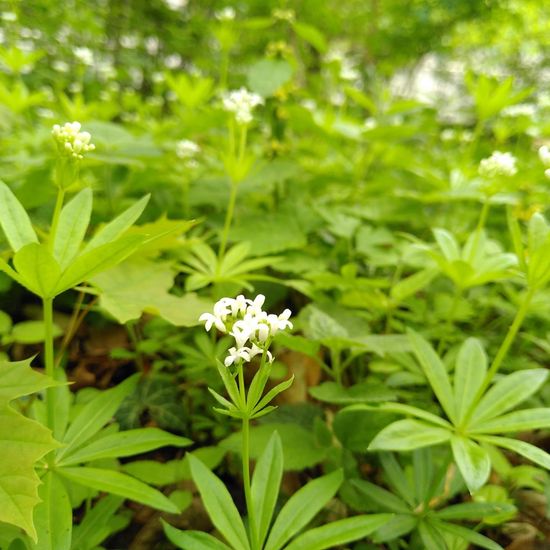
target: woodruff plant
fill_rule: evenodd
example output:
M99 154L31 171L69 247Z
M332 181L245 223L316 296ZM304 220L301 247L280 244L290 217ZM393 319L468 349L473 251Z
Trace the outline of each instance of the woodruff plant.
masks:
M25 209L5 183L0 182L0 224L11 248L11 263L0 258L0 270L41 299L43 307L45 350L44 362L46 377L30 369L30 360L17 363L0 362L0 440L3 446L0 461L0 521L22 528L28 536L16 533L15 538L23 537L28 547L52 550L68 550L72 548L72 499L75 493L67 488L73 484L93 490L89 495L102 491L129 498L160 510L177 513L178 507L163 494L138 480L116 470L116 466L98 466L95 461L134 455L167 445L186 446L191 441L153 428L131 430L119 433L116 425L104 429L125 397L134 390L138 375L133 376L111 389L100 393L78 410L71 411L72 398L63 369L55 367L53 332L53 302L55 297L122 261L155 236L124 235L145 209L149 196L144 197L97 231L89 241L84 242L92 210L92 190L86 187L65 205L64 198L68 189L75 183L84 154L94 149L90 134L80 131L80 123L75 122L53 127L53 135L59 152L56 170L57 198L50 227L44 239L40 240ZM43 390L43 402L36 402L32 409L35 420L26 418L9 406L14 399Z
M276 333L293 327L289 320L291 312L287 309L278 316L261 310L266 297L259 295L252 301L241 295L234 299L224 297L216 303L212 313L205 313L200 317L208 331L214 327L223 333L228 333L235 339L235 346L230 348L224 363L218 362L218 369L227 393L227 399L210 388L211 393L221 406L214 410L242 421L242 471L247 514L247 529L224 483L197 458L189 455L191 473L212 522L226 540L230 547L208 534L196 531L181 531L165 523L164 528L169 539L181 549L200 548L247 550L320 550L353 541L368 536L391 518L389 514L362 515L341 520L298 534L337 492L343 480L342 470L336 470L309 483L299 490L284 504L274 522L272 522L283 471L283 453L280 437L275 432L258 461L251 481L249 453L250 443L249 421L271 412L275 407L269 403L292 384L293 377L277 385L263 395L271 370L273 356L269 349ZM260 365L247 389L244 370L255 356L260 356Z

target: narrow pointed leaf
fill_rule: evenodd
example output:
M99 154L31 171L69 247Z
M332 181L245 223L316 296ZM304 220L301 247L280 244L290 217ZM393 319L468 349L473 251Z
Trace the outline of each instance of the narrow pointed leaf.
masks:
M475 428L470 429L470 433L484 433L493 434L512 432L528 431L538 429L546 429L550 427L550 408L533 408L511 412L505 415L499 416L475 425Z
M324 550L330 548L334 548L347 543L366 538L375 531L391 520L392 516L389 514L374 514L372 515L362 515L339 520L317 528L312 529L299 536L286 547L286 550Z
M99 468L83 467L59 467L56 471L64 477L74 482L98 491L102 491L127 498L153 508L159 510L171 513L179 513L178 507L163 494L161 492L130 476L117 471Z
M483 421L502 414L516 406L538 391L548 377L548 369L531 369L527 370L518 371L506 376L494 384L489 391L485 394L476 407L470 423L470 427L475 427Z
M88 252L103 245L110 243L119 237L136 222L144 210L150 198L150 195L146 195L139 200L118 216L99 230L90 240L85 247L83 252Z
M448 418L455 421L455 409L454 398L452 389L447 371L441 360L430 344L419 334L413 331L408 331L408 337L416 357L422 367L423 371Z
M203 503L214 525L225 538L230 545L236 550L249 550L249 543L246 531L239 513L232 499L230 494L221 480L213 473L198 459L189 453L188 458L193 479L201 495Z
M231 550L228 546L212 536L206 533L198 531L183 531L173 527L161 519L164 531L168 539L179 548L183 550Z
M377 505L381 510L401 514L405 514L410 512L410 508L402 499L385 489L367 481L360 479L353 479L350 482L354 489L358 491L363 498Z
M512 504L495 502L466 502L459 504L448 506L441 510L436 512L436 516L440 519L445 520L470 520L481 521L485 517L498 514L515 512L516 508Z
M490 457L487 451L471 440L460 436L453 436L451 440L451 445L455 461L470 492L473 493L483 486L486 482L489 476L491 468L491 462Z
M370 408L373 410L377 410L400 413L413 416L429 422L430 423L440 426L444 428L451 429L452 425L447 421L436 415L420 408L400 403L385 403L376 408ZM361 407L361 405L357 405L356 407Z
M57 462L62 465L69 465L82 463L105 458L112 458L125 457L150 451L161 447L168 446L184 447L189 445L193 442L186 438L177 436L156 428L141 428L112 434L94 441L72 453L66 454L63 460Z
M69 427L63 440L67 447L60 449L57 455L57 460L60 461L64 456L68 456L96 434L113 416L122 402L135 388L137 384L139 376L134 375L115 387L102 392L84 406L72 422Z
M473 338L469 338L461 347L457 358L454 380L454 397L456 405L457 422L461 422L467 414L482 384L487 372L487 359L482 346L479 341Z
M440 521L433 517L430 521L431 524L440 531L454 535L477 546L490 550L503 550L501 546L487 537L467 528L458 525Z
M313 518L336 493L343 479L342 472L338 470L329 474L311 481L295 493L282 508L270 532L266 545L264 550L279 550Z
M431 425L424 422L410 419L396 421L391 424L378 433L369 445L368 450L385 450L408 451L449 441L451 434L449 430Z
M270 525L277 500L283 471L283 453L281 440L277 432L274 432L269 441L268 445L258 461L255 468L251 488L251 497L258 528L258 534L260 545L264 542Z
M270 403L276 396L284 391L289 388L292 384L294 380L294 374L290 378L282 382L270 390L258 403L254 409L254 412L259 412L264 407Z
M550 470L550 455L540 448L526 442L509 438L490 436L478 436L477 438L482 441L486 442L505 449L510 450L545 468Z
M53 251L55 258L63 270L69 265L78 252L85 236L91 216L93 196L90 188L86 188L81 191L69 202L64 206L61 212L56 233L53 237L54 241Z
M33 228L29 217L24 208L7 185L0 180L0 224L10 246L14 252L31 243L38 243L38 238Z
M393 540L405 536L417 527L419 519L417 516L409 512L408 514L395 515L374 533L370 538L376 543L381 543Z

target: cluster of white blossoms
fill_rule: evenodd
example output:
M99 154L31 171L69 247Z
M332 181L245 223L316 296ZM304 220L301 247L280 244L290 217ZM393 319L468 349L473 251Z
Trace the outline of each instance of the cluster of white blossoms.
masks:
M71 123L66 123L62 126L57 124L53 126L52 134L57 144L60 153L74 159L82 159L85 153L95 150L95 145L91 143L91 134L88 132L80 132L81 126L80 122L73 122Z
M185 139L177 142L176 147L176 154L179 158L184 159L188 159L192 158L198 154L201 150L200 146L196 143L190 140Z
M549 180L550 178L550 150L548 146L545 145L540 147L538 151L539 157L543 164L546 169L545 171L545 175Z
M239 361L250 362L256 355L266 353L268 361L272 362L273 358L268 349L272 339L278 332L294 326L289 320L291 313L290 309L286 309L279 315L269 314L261 309L265 300L265 296L260 294L254 300L246 299L242 294L234 298L223 298L214 305L213 313L204 313L200 316L199 320L205 323L205 329L209 332L214 325L221 333L229 333L235 340L235 346L229 349L229 353L224 362L226 368Z
M503 153L499 151L494 151L490 157L482 160L479 165L479 174L483 176L490 177L506 176L509 177L514 176L517 172L516 164L517 160L511 153L507 152Z
M227 111L233 113L237 122L243 125L250 123L252 120L252 111L257 106L263 104L264 100L260 95L250 92L245 88L243 87L238 90L228 92L223 95L222 100L223 108Z

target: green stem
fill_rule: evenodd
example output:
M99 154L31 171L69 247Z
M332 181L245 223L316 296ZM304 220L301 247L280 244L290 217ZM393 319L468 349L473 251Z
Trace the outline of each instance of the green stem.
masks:
M473 261L476 255L481 233L484 229L490 208L490 201L487 197L482 208L479 220L477 225L475 231L474 241L471 248L468 260L469 262Z
M455 292L451 306L446 320L444 332L440 340L437 350L438 354L441 354L443 350L443 347L447 341L447 335L451 330L454 324L456 313L457 308L462 294L462 288L457 287Z
M63 188L58 188L58 191L52 219L49 238L48 243L49 250L52 251L53 249L55 236L56 234L59 221L60 214L63 206L65 191Z
M250 464L249 449L250 445L249 422L249 418L245 417L242 421L242 464L243 480L249 524L249 531L252 550L256 550L258 547L258 538L255 512L252 500L250 476Z
M220 244L218 257L220 263L223 258L226 250L228 238L235 207L238 187L238 183L232 181L231 185L230 196L228 207L226 214L222 236Z
M136 355L136 362L141 373L144 373L144 363L143 358L139 350L139 339L136 328L135 323L131 321L126 324L128 334Z
M331 363L332 369L337 383L340 387L342 384L342 374L341 363L340 350L338 349L331 348L330 354L331 356Z
M54 378L55 365L54 360L53 327L53 298L43 298L44 342L44 349L45 357L44 356L45 374L51 378ZM46 389L45 397L46 403L47 425L53 432L55 425L55 389L51 387Z

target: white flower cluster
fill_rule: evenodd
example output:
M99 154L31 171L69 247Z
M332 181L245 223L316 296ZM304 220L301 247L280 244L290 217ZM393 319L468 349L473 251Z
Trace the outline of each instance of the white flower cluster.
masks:
M177 142L176 147L176 155L181 159L189 159L200 153L201 149L198 144L190 140L185 139Z
M215 12L215 18L220 21L230 21L234 20L236 16L236 12L234 8L230 6L228 6L219 11Z
M494 151L490 157L482 160L479 165L479 174L483 176L490 177L507 176L509 177L515 175L517 172L516 164L517 160L511 153L507 152L503 153L499 151Z
M213 313L203 313L198 320L205 322L205 329L209 332L214 325L221 333L229 333L235 340L236 346L229 348L229 354L224 361L226 368L239 361L249 362L257 355L266 352L268 360L272 362L273 358L268 349L272 339L277 332L294 327L289 320L291 313L290 309L286 309L279 315L269 314L261 309L265 300L265 296L260 294L254 300L246 299L242 294L234 298L223 298L214 305Z
M545 171L545 175L549 180L550 178L550 150L548 146L545 145L540 147L538 151L539 157L546 169Z
M264 100L260 95L253 93L243 87L238 90L231 91L223 95L222 99L223 107L228 112L234 113L236 121L242 125L250 123L252 120L252 111L257 106L263 104Z
M88 132L80 132L81 126L80 122L74 122L70 123L66 123L62 126L57 124L53 126L52 134L58 146L59 151L64 155L74 159L82 159L85 153L95 150L95 145L90 142L92 135Z

